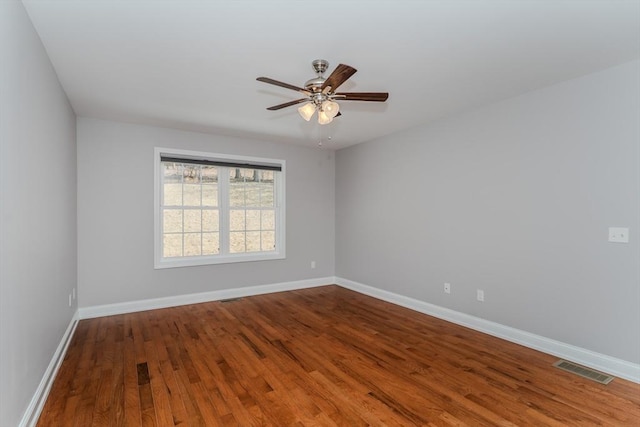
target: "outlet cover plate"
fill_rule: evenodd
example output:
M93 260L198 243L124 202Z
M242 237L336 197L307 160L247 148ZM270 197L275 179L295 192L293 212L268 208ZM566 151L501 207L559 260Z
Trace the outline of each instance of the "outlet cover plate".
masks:
M621 243L629 243L629 228L621 227L609 227L608 242Z

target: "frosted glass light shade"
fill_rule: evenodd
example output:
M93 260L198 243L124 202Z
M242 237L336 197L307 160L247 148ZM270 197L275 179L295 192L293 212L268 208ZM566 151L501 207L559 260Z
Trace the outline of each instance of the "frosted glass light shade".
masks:
M309 121L310 119L313 115L316 109L314 104L309 102L298 108L298 111L301 116L304 120Z
M332 122L333 118L330 116L324 111L320 110L318 113L318 123L321 125L327 124L331 122Z
M328 117L334 118L338 113L339 111L339 104L336 102L329 100L322 102L322 109Z

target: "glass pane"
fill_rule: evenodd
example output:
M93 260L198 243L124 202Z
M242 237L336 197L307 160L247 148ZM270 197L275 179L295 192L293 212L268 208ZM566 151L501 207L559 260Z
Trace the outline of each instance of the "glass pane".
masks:
M186 184L200 184L200 171L201 167L199 165L195 165L183 164L183 182Z
M203 184L214 184L218 182L218 169L214 166L201 166L201 180Z
M245 232L230 232L230 253L245 253Z
M246 213L246 230L260 230L260 211L258 210L247 210Z
M182 164L170 162L162 162L163 172L163 180L164 184L163 189L163 205L170 205L174 206L182 204Z
M177 257L182 256L182 234L163 234L163 257L167 258L170 257Z
M198 184L186 184L186 182L183 186L183 206L201 206L201 186Z
M182 163L166 162L162 162L163 172L164 178L164 182L173 183L182 183Z
M244 169L240 169L241 175L244 181L252 181L253 179L253 171L255 170L251 169L243 168Z
M261 185L261 189L260 206L263 207L274 207L274 186L273 182L269 183L264 183L264 181Z
M202 231L219 231L219 210L202 210Z
M245 230L245 210L230 210L230 230L234 231L238 231Z
M182 183L165 183L163 187L163 204L166 206L182 206Z
M261 243L262 247L262 251L271 251L275 250L275 232L271 231L264 231L261 233L262 241Z
M182 209L163 209L163 232L182 232Z
M201 233L189 233L184 235L184 256L197 256L201 255Z
M199 232L202 230L201 225L201 210L184 210L184 232Z
M246 182L246 194L245 192L246 200L246 206L256 207L260 206L260 183L252 182Z
M244 182L233 182L233 180L230 184L230 190L229 188L230 194L229 196L230 200L230 206L235 207L241 207L245 206L245 186Z
M218 196L217 185L207 184L202 184L202 206L209 206L216 207L218 204Z
M219 253L219 233L202 233L202 255L213 255Z
M247 232L246 235L246 248L247 252L258 252L261 250L260 239L260 232L258 231L256 232Z
M230 181L233 182L244 182L244 177L243 179L242 170L244 169L238 168L231 168L229 169L230 175Z
M262 220L261 225L262 230L274 230L275 228L275 211L273 210L262 210L261 213Z
M274 171L263 170L262 172L261 170L261 182L272 183L274 182Z

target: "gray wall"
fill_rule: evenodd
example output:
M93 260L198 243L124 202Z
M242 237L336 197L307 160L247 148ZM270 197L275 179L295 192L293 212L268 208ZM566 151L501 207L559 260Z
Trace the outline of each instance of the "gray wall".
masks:
M68 306L68 296L76 284L76 171L75 117L42 45L21 3L16 0L2 0L0 4L0 182L0 379L0 425L17 426L77 308Z
M334 157L332 152L310 148L252 140L83 118L78 118L78 259L79 305L83 307L275 283L330 276L334 275ZM153 270L153 187L154 183L153 160L155 146L280 159L286 160L286 259L281 260ZM310 269L310 261L316 261L317 269Z
M640 133L640 63L636 61L540 90L435 123L336 152L336 275L344 278L479 317L635 363L640 363ZM631 228L631 244L607 243L607 231L609 226L626 226ZM475 301L477 288L485 290L485 303ZM451 282L452 294L443 293L443 282Z

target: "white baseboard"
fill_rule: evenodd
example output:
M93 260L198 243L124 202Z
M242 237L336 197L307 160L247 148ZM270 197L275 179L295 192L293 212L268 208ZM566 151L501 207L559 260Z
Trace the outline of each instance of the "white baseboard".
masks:
M442 307L342 278L336 277L334 283L351 290L423 313L500 338L595 369L614 376L635 382L640 384L640 365L598 353L514 328Z
M75 331L78 321L78 311L76 311L69 324L47 368L44 373L42 378L20 422L19 427L32 427L36 425L40 414L46 401L54 380L64 358L68 347Z
M272 284L228 289L222 290L160 298L134 301L96 306L84 307L79 309L79 318L84 319L142 311L191 304L234 298L315 287L334 283L335 276L322 278L310 279Z

